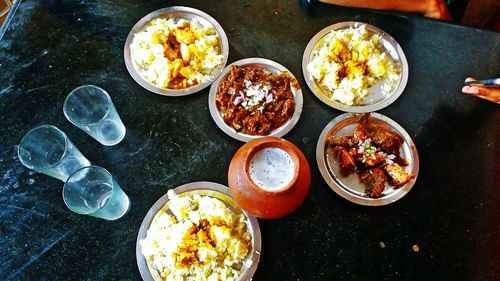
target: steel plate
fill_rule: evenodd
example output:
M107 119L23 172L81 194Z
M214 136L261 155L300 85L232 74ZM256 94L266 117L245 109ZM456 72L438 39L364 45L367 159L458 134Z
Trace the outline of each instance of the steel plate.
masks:
M221 113L217 107L216 102L216 95L220 82L229 74L232 65L242 66L255 65L265 66L266 70L274 74L277 74L281 72L287 72L295 78L289 70L280 64L271 60L260 58L247 58L235 62L229 65L223 70L221 75L217 79L211 86L208 100L210 112L213 119L219 128L228 135L240 141L247 142L253 139L264 137L260 135L255 135L245 134L237 131L225 123ZM276 129L266 136L270 136L281 137L288 133L296 124L298 121L302 112L303 102L302 90L291 87L295 102L295 111L291 118L282 126Z
M359 114L345 113L334 119L325 127L320 136L317 144L316 153L316 158L319 169L322 176L326 182L337 194L350 201L361 205L372 206L386 205L394 202L400 199L408 193L414 185L417 179L419 168L419 157L415 146L412 140L408 134L401 126L391 119L381 114L375 113L370 113L373 121L386 123L395 132L403 138L404 142L400 150L400 156L409 162L405 169L409 173L415 175L415 178L400 188L395 189L387 183L381 198L370 198L364 193L365 185L359 181L358 177L355 173L346 177L341 175L339 163L332 157L333 148L328 144L327 140L331 137L335 137L350 134L358 124Z
M220 200L225 203L227 207L237 214L243 213L247 219L247 227L252 237L252 251L244 262L239 280L251 280L256 270L260 259L261 249L261 234L259 225L257 219L249 214L238 206L231 196L228 187L220 184L209 182L193 182L174 188L175 195L183 196L195 194L212 197ZM166 193L152 206L146 215L139 229L136 245L136 258L140 273L144 281L162 281L158 271L154 269L143 255L141 249L140 240L144 239L151 224L164 212L168 212L169 206L169 200Z
M221 25L213 18L207 14L199 10L193 8L178 6L174 6L172 7L164 8L150 13L137 22L129 33L124 46L124 56L126 67L133 79L144 88L152 92L160 95L173 97L182 96L193 94L209 86L221 73L227 61L229 53L229 45L227 37ZM140 69L136 65L131 56L130 44L131 44L135 34L141 31L149 22L156 18L172 18L190 20L196 19L201 25L214 27L219 37L221 53L224 57L224 60L222 64L213 70L208 80L202 83L191 86L184 89L176 89L160 88L146 80L140 73Z
M314 36L309 42L303 54L302 67L304 77L307 84L313 94L326 104L336 109L346 112L370 112L379 110L386 107L395 101L402 93L407 83L409 71L408 63L405 55L401 47L396 40L382 30L369 24L358 22L341 22L329 26L323 29ZM363 104L359 105L347 106L330 98L331 92L318 84L307 69L307 66L311 60L316 50L321 46L322 40L326 35L333 31L345 29L365 24L367 31L371 34L379 34L382 38L382 45L385 52L400 70L400 76L399 83L391 93L385 94L381 89L382 82L380 82L369 88L369 95L365 99Z

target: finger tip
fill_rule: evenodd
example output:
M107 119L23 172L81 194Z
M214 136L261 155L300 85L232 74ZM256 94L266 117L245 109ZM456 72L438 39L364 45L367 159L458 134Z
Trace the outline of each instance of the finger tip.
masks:
M465 82L475 81L476 80L472 77L466 77Z
M475 87L468 86L464 86L462 89L462 91L463 93L475 95L479 93L479 89Z

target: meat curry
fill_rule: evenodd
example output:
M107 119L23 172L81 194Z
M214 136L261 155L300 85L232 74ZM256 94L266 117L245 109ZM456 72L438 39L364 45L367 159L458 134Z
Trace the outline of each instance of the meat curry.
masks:
M266 70L264 66L258 65L249 65L241 67L233 65L230 72L222 81L217 89L216 98L217 107L223 118L226 123L238 132L253 135L268 135L274 130L284 125L293 115L295 111L295 102L292 87L298 89L298 82L289 73L283 72L278 74L274 74Z

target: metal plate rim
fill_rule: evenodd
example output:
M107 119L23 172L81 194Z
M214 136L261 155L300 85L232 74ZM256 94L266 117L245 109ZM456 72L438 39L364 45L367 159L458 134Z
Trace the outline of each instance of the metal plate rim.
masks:
M292 116L284 125L274 130L271 134L265 135L251 135L238 132L225 123L217 107L215 98L219 84L227 75L230 72L231 66L236 65L241 66L255 64L261 65L279 70L288 72L292 77L298 81L292 72L282 65L274 61L267 59L254 57L252 58L247 58L236 61L226 66L218 78L212 83L209 94L208 101L210 113L217 126L225 133L235 139L244 142L263 137L268 136L282 137L292 130L300 118L303 107L303 98L302 89L297 90L292 88L292 93L294 94L295 108L294 114Z
M307 85L314 95L324 103L329 106L341 111L348 112L358 113L376 111L384 108L396 101L403 92L407 84L409 75L409 68L407 59L399 43L391 36L386 32L374 26L367 23L354 21L346 21L333 24L322 29L312 37L305 48L302 60L302 72ZM400 60L401 66L401 77L398 85L392 94L383 100L375 104L358 106L347 106L330 99L325 95L322 92L321 88L311 76L307 68L313 52L318 41L332 31L335 30L345 29L357 25L366 25L367 29L382 36L382 38L389 42L396 51Z
M400 134L412 152L412 157L413 169L416 177L393 194L391 196L379 198L371 198L359 196L347 191L332 178L331 174L328 170L326 161L325 160L325 151L327 136L336 125L345 120L356 116L356 113L344 113L331 120L325 127L321 133L317 143L316 152L316 161L321 175L330 188L336 193L342 197L356 204L367 206L381 206L390 204L397 201L406 195L412 188L417 181L419 170L419 156L415 144L409 135L398 123L386 116L378 113L371 113L371 116L386 123L396 130L398 134Z
M218 193L230 198L241 213L243 213L248 221L247 226L252 236L252 252L251 257L252 264L244 270L238 280L251 280L257 268L260 258L262 247L262 241L260 227L257 219L238 206L232 197L227 186L217 183L205 181L200 181L198 182L192 182L173 188L175 194L180 194L188 192L204 191ZM140 274L144 281L158 281L153 276L150 270L155 270L150 267L148 262L142 254L140 242L146 235L148 229L155 216L168 201L168 195L166 193L156 201L148 211L141 224L138 233L136 243L136 259Z
M229 44L227 36L223 28L213 17L202 11L194 8L182 6L173 6L153 11L142 18L132 27L126 39L124 49L124 58L126 67L129 73L135 81L137 83L145 89L161 96L176 97L184 96L196 93L208 87L221 73L227 62L229 55ZM169 15L175 13L184 13L193 15L202 18L211 24L218 34L221 45L221 53L224 57L223 63L213 70L208 80L202 83L183 89L170 89L157 87L142 77L136 68L131 56L130 44L131 44L135 34L138 32L153 19ZM178 19L183 17L174 17Z

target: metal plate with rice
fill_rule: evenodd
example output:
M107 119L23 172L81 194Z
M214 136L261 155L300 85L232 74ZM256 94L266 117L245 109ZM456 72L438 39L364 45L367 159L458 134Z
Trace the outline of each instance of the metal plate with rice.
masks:
M307 84L313 94L326 104L336 109L346 112L370 112L379 110L386 107L395 101L402 93L407 83L409 71L408 63L405 55L401 47L395 39L382 30L369 24L358 22L341 22L329 26L318 32L309 42L303 54L302 67L304 77ZM323 42L324 37L331 32L359 26L364 24L368 32L371 35L377 34L381 36L382 51L384 51L399 70L399 81L392 91L386 94L382 90L382 84L380 81L368 89L369 93L367 97L363 100L362 104L356 105L348 106L330 98L332 94L328 89L318 83L312 76L307 67L314 56L315 52L319 49Z
M237 280L251 280L257 268L260 259L261 247L261 234L259 225L257 219L240 208L232 198L227 187L223 185L211 182L193 182L177 187L173 189L176 195L181 196L186 196L195 194L212 197L221 201L232 211L237 214L243 213L246 218L247 228L252 238L251 251L248 255L243 263L240 276ZM169 199L166 193L151 207L143 220L138 233L136 245L136 256L137 262L141 276L144 281L161 281L163 280L157 270L152 267L149 261L143 255L141 249L140 241L146 238L147 231L159 216L164 213L169 212Z
M172 96L172 97L189 95L200 91L209 86L221 73L227 61L229 53L229 45L227 37L221 25L213 18L209 15L199 10L193 8L180 6L174 6L154 11L140 19L134 26L127 37L124 48L124 57L127 70L135 81L144 88L154 93L165 96ZM202 25L206 27L213 27L219 37L219 45L220 51L224 58L223 63L215 68L211 73L209 79L206 81L186 88L180 89L161 88L146 80L141 74L142 70L137 66L131 56L130 46L134 38L134 35L143 30L144 27L156 18L166 18L183 19L189 21L196 20Z

